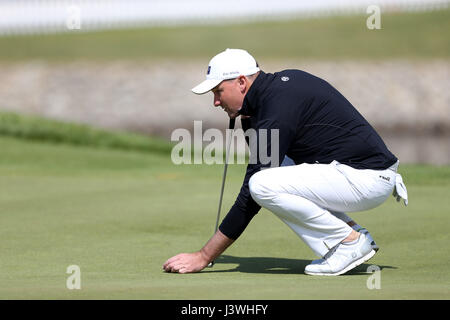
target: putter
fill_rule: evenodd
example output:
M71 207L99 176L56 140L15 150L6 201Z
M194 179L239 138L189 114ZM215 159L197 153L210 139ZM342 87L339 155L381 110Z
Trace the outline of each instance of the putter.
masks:
M214 234L217 232L220 218L220 214L221 210L223 196L225 183L228 164L228 160L230 148L232 142L233 132L235 125L235 119L230 119L229 124L229 129L232 130L230 136L227 147L225 159L225 163L223 175L222 180L221 190L220 194L219 203L216 221L215 227ZM208 265L208 267L212 267L214 265L214 261L211 261Z

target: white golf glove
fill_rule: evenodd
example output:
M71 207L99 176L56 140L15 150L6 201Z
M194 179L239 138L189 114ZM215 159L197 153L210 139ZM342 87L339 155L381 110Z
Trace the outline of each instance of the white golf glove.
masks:
M402 176L400 174L396 174L396 183L393 192L394 199L395 197L398 203L402 198L405 205L406 207L408 204L408 199L407 190L405 185L403 182Z

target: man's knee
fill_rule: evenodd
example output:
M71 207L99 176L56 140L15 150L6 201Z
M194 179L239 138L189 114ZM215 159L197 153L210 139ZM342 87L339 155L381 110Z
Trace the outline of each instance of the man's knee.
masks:
M262 201L268 198L272 193L272 192L268 186L269 185L267 181L268 180L264 173L264 171L260 171L254 174L253 174L249 181L249 189L252 197L258 204L262 205Z

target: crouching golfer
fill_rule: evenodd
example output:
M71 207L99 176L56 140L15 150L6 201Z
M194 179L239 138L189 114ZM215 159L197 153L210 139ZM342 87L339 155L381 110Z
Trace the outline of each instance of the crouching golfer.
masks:
M397 172L399 161L388 149L378 134L346 98L324 80L299 70L286 70L272 74L261 71L255 59L246 50L228 49L213 58L208 66L206 80L191 90L200 95L212 90L214 97L214 106L221 106L231 119L241 115L243 129L252 128L258 133L260 129L278 129L279 141L270 141L271 134L266 134L268 154L272 143L278 143L279 159L289 156L297 165L279 167L278 163L261 164L259 160L248 164L244 181L236 201L220 225L219 229L199 252L178 254L165 262L162 268L168 272L188 273L200 271L221 254L239 237L255 214L263 207L274 213L304 241L320 259L314 261L305 267L305 273L312 275L340 275L356 267L372 257L379 250L368 231L354 222L346 213L367 210L379 206L393 193L397 200L403 199L407 205L407 193L401 177Z

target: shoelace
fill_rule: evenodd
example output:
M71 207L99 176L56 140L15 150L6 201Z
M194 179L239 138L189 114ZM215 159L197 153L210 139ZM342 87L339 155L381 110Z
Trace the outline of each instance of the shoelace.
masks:
M334 253L341 244L342 243L339 243L332 248L325 254L323 258L326 260L332 255L334 254Z

